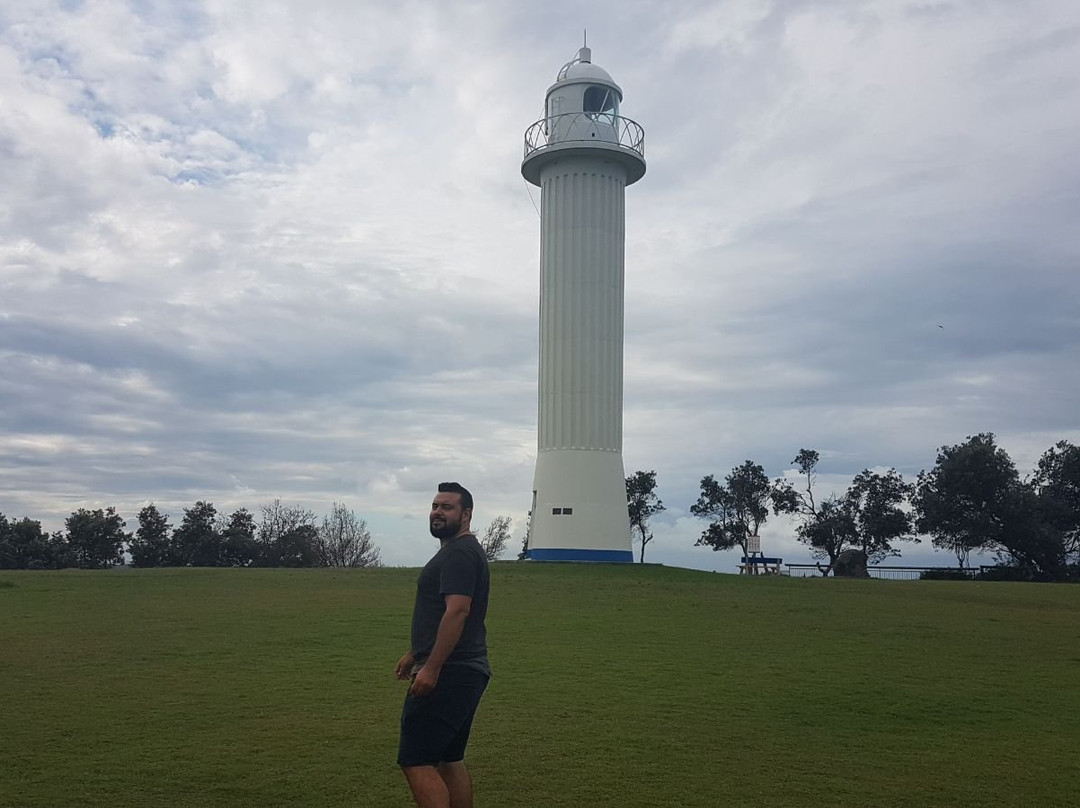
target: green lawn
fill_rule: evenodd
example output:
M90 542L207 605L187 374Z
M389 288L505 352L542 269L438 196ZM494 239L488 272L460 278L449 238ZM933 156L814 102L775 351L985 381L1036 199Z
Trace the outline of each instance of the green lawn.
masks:
M1080 798L1080 586L958 582L845 581L732 576L656 567L505 564L495 565L488 632L495 675L477 720L469 758L482 808L621 806L1076 806ZM0 573L0 806L406 806L407 790L395 765L397 721L404 685L393 678L392 665L405 649L416 570L127 570Z

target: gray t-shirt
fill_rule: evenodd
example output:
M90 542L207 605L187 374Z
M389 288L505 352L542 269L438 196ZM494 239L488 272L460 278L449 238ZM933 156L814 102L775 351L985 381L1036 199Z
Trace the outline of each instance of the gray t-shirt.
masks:
M482 548L474 535L465 534L447 542L425 566L419 575L411 631L411 645L416 664L422 665L434 647L440 622L445 612L445 595L465 595L472 598L471 608L458 643L444 664L472 667L490 676L490 668L487 656L485 620L489 595L489 573L487 561Z

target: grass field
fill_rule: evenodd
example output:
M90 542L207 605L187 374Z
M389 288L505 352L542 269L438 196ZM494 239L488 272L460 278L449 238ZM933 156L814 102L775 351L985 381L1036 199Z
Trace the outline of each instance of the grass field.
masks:
M478 717L469 758L482 808L620 806L1075 806L1080 804L1080 586L955 582L845 581L732 576L657 567L506 564L494 565L489 640L495 675ZM0 806L406 806L408 790L394 764L398 713L405 686L393 678L392 665L405 649L416 570L116 570L0 574Z

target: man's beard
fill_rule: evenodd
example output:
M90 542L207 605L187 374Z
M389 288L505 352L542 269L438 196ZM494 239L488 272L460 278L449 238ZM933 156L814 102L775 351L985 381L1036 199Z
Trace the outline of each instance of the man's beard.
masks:
M460 531L461 521L453 521L429 520L429 529L432 536L436 538L443 539L452 538Z

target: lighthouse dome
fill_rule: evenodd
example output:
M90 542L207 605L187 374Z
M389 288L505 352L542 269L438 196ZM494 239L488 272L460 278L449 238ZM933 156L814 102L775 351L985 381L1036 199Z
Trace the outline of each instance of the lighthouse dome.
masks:
M576 62L568 65L558 76L558 81L569 81L580 80L599 81L611 84L615 83L607 71L597 65L590 63Z
M612 88L620 101L622 98L622 90L614 81L608 72L601 67L591 62L591 49L587 47L581 47L574 59L567 63L559 70L555 84L548 90L549 96L552 91L569 84L599 84Z

